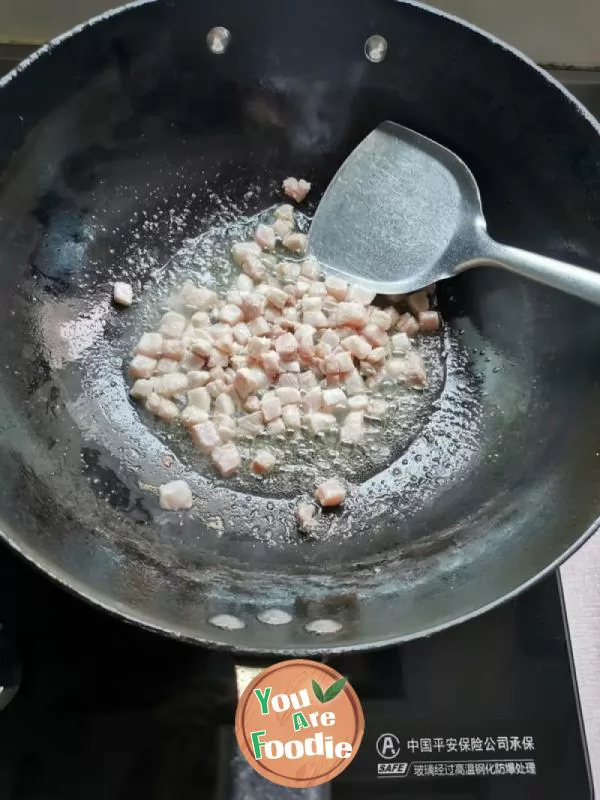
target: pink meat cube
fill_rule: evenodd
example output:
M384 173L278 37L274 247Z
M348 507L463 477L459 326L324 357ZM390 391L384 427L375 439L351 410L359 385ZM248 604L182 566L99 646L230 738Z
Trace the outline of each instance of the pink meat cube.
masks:
M303 179L298 180L294 177L288 177L283 182L282 187L285 194L293 199L296 203L300 203L305 199L311 188L311 184Z
M194 406L206 411L210 411L212 399L208 388L205 386L192 389L193 390L188 391L187 397L188 405Z
M275 348L281 359L286 360L291 360L296 357L298 350L298 343L294 335L288 332L278 337L275 342Z
M261 401L261 406L264 422L268 423L281 416L282 409L280 401L274 393L272 392L265 394Z
M256 318L249 322L248 326L253 336L266 336L270 334L271 330L269 323L267 322L265 318L261 316Z
M209 420L209 413L195 406L188 406L181 412L180 419L184 426L191 427L200 424Z
M275 209L274 214L276 219L291 221L290 222L294 223L294 210L292 205L288 204L282 204Z
M133 301L133 290L131 284L124 282L115 282L113 286L113 298L115 303L122 306L127 307L131 306Z
M340 434L340 438L342 442L352 444L358 443L363 439L364 433L364 418L363 411L359 410L360 411L351 411L346 417L343 423Z
M418 317L419 313L429 311L429 297L425 291L420 291L410 294L408 297L408 306L413 314Z
M269 303L275 307L280 310L284 308L290 298L288 294L282 290L276 287L269 287L267 294L267 299Z
M332 276L325 279L325 286L327 293L339 301L343 301L346 299L348 291L348 285L346 280Z
M250 256L259 257L262 251L260 245L255 242L246 242L242 243L237 243L232 246L231 251L231 255L235 264L239 267L242 267L245 260Z
M134 383L130 390L130 395L135 399L147 399L150 395L154 393L154 385L155 381L152 379L137 379Z
M258 360L261 358L262 354L268 352L271 348L271 341L265 337L252 337L248 340L247 347L247 352L250 357Z
M275 394L279 400L282 406L293 404L298 404L301 400L301 395L298 389L291 387L280 387L275 389Z
M267 428L268 432L272 435L279 435L285 433L285 426L282 418L278 418L268 423Z
M173 511L177 511L190 509L193 504L193 496L189 486L184 480L177 480L159 486L159 504L164 510Z
M426 332L431 332L439 330L441 326L441 322L439 313L435 311L425 311L418 314L418 321L421 331Z
M276 462L276 457L271 451L265 448L263 448L257 451L251 463L252 470L257 474L266 474L272 471Z
M276 234L272 226L263 224L259 224L256 229L254 236L255 240L262 250L273 250L276 246Z
M191 437L193 442L204 452L208 453L216 447L221 444L221 440L219 436L216 427L211 420L195 425L191 429Z
M254 372L249 368L241 368L238 372L234 381L234 387L241 398L246 398L251 395L256 394L259 388L259 382Z
M249 254L244 257L241 266L243 272L251 278L255 282L263 280L266 274L266 267L256 255Z
M220 320L225 323L232 326L242 321L243 317L242 309L239 306L232 303L228 303L221 308L219 316ZM240 303L242 302L240 297Z
M281 363L279 354L273 351L262 353L260 360L263 368L267 375L271 377L278 375L281 371Z
M366 358L372 350L372 347L366 339L359 335L355 335L345 338L342 342L342 347L353 355L357 359L362 360Z
M332 412L347 407L348 403L348 399L343 389L339 388L328 389L323 390L322 396L323 404L323 409L327 412Z
M157 360L163 353L163 338L161 334L152 332L150 333L144 333L136 346L134 351L136 355L143 355Z
M392 325L392 316L388 311L377 308L373 308L370 313L370 323L376 325L381 329L387 332Z
M305 234L298 232L294 232L286 235L283 239L282 243L285 248L295 253L304 253L307 248L308 240Z
M248 326L245 323L241 322L232 327L232 334L235 341L242 346L246 345L251 335L251 332Z
M348 300L357 302L364 306L370 305L373 301L376 295L376 293L371 290L358 286L351 286L348 292Z
M164 339L163 344L163 355L168 358L179 361L184 357L185 353L184 341L177 339Z
M315 497L322 507L331 507L339 505L344 502L346 495L346 491L344 485L339 479L331 478L321 483L317 488L315 492Z
M211 457L215 465L223 477L229 477L235 473L241 464L241 457L237 448L233 442L227 442L227 443L216 447L212 450Z
M396 324L396 327L398 331L406 333L407 336L412 337L419 333L420 326L417 320L409 313L404 313L399 318Z
M157 365L157 360L143 355L136 355L132 360L129 367L129 373L132 377L148 379L153 375Z
M374 323L370 323L364 327L362 334L367 341L374 347L380 347L385 345L389 338L385 330L384 330Z
M306 417L309 429L315 435L329 430L336 425L336 418L332 414L323 412L309 412Z
M285 405L282 409L282 419L286 428L290 430L299 430L301 426L301 413L299 407L296 405Z
M344 351L334 355L338 369L339 373L348 373L354 370L354 364L351 352Z
M187 321L186 317L179 313L171 311L163 315L159 328L160 333L169 338L179 339L182 337L187 326Z
M241 308L245 319L247 321L253 320L261 316L264 310L266 299L260 292L252 292L242 296Z
M332 316L334 325L338 327L347 326L353 328L363 328L368 322L369 317L367 309L359 303L355 302L342 302L336 308Z
M171 373L156 379L154 383L154 389L156 393L162 396L169 397L180 394L187 390L188 386L188 379L184 374L178 373Z

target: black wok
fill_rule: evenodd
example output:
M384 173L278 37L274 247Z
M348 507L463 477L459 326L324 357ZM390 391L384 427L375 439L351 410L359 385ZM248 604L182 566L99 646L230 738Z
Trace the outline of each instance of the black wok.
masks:
M111 281L132 279L138 296L153 292L177 262L184 238L196 236L218 219L254 212L275 202L281 178L293 173L313 180L315 201L350 149L386 118L418 130L460 154L476 175L492 237L596 270L600 243L600 139L598 126L567 92L518 53L465 24L419 5L391 0L306 0L302 3L154 0L106 15L44 48L0 83L0 287L2 295L0 381L0 526L4 538L47 573L82 596L137 623L182 638L241 651L301 654L381 646L432 633L495 606L555 568L593 531L600 511L600 313L582 302L490 268L476 269L440 289L440 303L448 328L436 356L445 369L443 386L430 394L426 412L386 467L356 458L349 501L315 542L299 538L293 524L294 497L312 479L310 463L298 485L275 491L246 490L243 483L220 481L165 428L151 427L129 400L124 363L145 322L143 304L121 314L110 305ZM193 512L181 515L161 511L151 486L185 476L198 498ZM365 58L364 43L373 33L386 36L390 50L382 63ZM207 46L207 34L216 25L230 29L228 52L217 56ZM269 607L288 611L292 621L276 627L257 618ZM304 627L316 619L332 620L337 631L319 636ZM238 618L239 628L226 631L209 621L222 613ZM165 454L175 455L173 467L163 465Z

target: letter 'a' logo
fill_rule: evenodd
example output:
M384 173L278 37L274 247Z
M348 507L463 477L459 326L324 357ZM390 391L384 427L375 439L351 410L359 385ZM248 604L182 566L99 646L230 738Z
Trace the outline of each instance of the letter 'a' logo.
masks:
M364 734L364 717L358 697L346 679L330 667L320 663L307 660L292 660L279 663L263 671L246 688L240 700L236 715L236 735L241 752L256 771L272 782L288 787L311 787L329 782L343 771L355 756Z

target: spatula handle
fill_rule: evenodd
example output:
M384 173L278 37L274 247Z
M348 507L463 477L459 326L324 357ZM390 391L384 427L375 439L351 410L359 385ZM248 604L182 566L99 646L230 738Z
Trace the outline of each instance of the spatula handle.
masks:
M517 274L575 296L600 306L600 273L514 247L501 244L488 238L486 249L486 257L477 262L504 267Z

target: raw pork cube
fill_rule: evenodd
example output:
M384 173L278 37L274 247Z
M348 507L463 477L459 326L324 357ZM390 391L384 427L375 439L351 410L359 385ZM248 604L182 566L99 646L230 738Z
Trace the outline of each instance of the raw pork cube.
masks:
M190 371L187 373L188 387L192 389L205 386L209 382L211 377L209 371Z
M307 414L307 421L310 431L315 435L322 432L328 431L336 425L336 418L332 414L321 412L311 412Z
M298 389L291 387L280 387L275 390L275 394L279 400L282 406L293 404L298 404L301 400L301 395Z
M322 507L331 507L339 505L344 502L346 495L346 491L344 485L339 479L333 478L324 481L318 486L315 492L315 496Z
M282 409L282 419L286 428L290 430L299 430L301 426L301 415L299 407L296 405L285 405Z
M397 330L406 334L407 336L412 337L419 333L420 326L417 320L409 313L404 313L399 318L396 324Z
M173 511L177 511L190 509L193 504L193 498L191 490L188 484L182 480L177 480L159 486L159 503L162 509Z
M288 204L283 204L275 209L274 215L276 219L282 220L286 220L290 222L294 223L294 210L292 205Z
M275 348L281 359L286 360L292 360L296 357L298 349L298 342L293 334L288 332L276 338L275 344Z
M258 411L258 412L251 413L238 419L238 434L246 436L255 436L263 431L263 417L262 412Z
M219 317L221 321L229 325L233 326L242 321L243 317L242 309L237 305L233 304L227 304L222 307L220 311Z
M124 282L115 282L113 286L113 299L116 304L126 307L131 306L133 299L133 290L131 284Z
M269 449L264 448L257 451L251 463L252 470L257 474L266 474L271 472L276 462L276 457Z
M156 379L154 385L156 393L162 396L169 397L180 394L188 389L188 380L185 374L177 373L173 373L171 374L167 374Z
M343 301L346 299L348 291L348 284L343 279L331 276L325 279L325 285L327 293L339 301Z
M341 429L340 438L342 442L347 443L355 444L360 442L364 435L364 420L363 411L352 411L346 416Z
M260 245L255 242L246 242L244 243L237 243L232 246L231 251L231 255L235 264L239 267L243 267L244 263L249 256L259 257L262 251Z
M412 313L417 317L421 312L429 311L429 297L425 291L419 291L408 296L408 305Z
M331 389L324 389L322 395L324 411L333 412L340 409L346 408L348 404L348 399L344 391L339 388L335 388Z
M307 237L304 233L294 232L285 236L282 243L285 248L296 253L304 253L307 248Z
M129 369L129 373L132 377L149 379L152 376L156 368L157 364L156 360L147 356L137 355L131 361Z
M235 415L235 404L231 396L226 393L222 393L217 396L214 405L214 409L215 413L231 416Z
M134 350L135 354L144 355L157 360L163 353L163 336L159 333L144 333L140 339Z
M261 249L266 250L271 250L275 249L276 243L276 234L273 227L260 223L256 229L254 237Z
M163 344L163 355L168 358L179 361L185 356L185 347L183 341L179 339L164 339Z
M233 442L228 442L217 447L212 450L211 456L215 465L223 477L229 477L237 471L241 463L241 457L237 448Z
M354 328L363 328L368 322L369 317L367 309L361 304L357 302L341 302L335 309L333 315L333 324L338 327L346 326Z
M187 406L181 413L180 418L184 426L188 427L192 427L201 423L208 421L209 417L209 413L195 406Z
M261 406L264 422L268 423L281 416L281 410L282 412L281 404L274 392L266 393L261 402Z
M187 326L187 321L184 315L176 312L170 311L163 315L159 328L160 333L169 338L179 339L182 337Z
M311 184L303 179L298 180L294 177L288 177L283 182L282 187L285 194L293 199L296 203L300 203L305 199L311 188Z
M391 338L392 352L395 354L405 354L412 349L412 345L408 335L404 332L395 333Z
M376 293L371 290L358 286L353 286L349 288L348 296L348 300L357 302L365 306L371 305L376 295Z
M156 372L160 374L164 375L176 372L179 370L179 362L174 359L163 357L157 363L156 368Z
M368 356L372 349L372 347L366 339L359 335L355 335L346 338L342 341L341 346L359 360L363 360Z
M210 411L211 405L211 396L207 386L193 389L189 391L187 396L189 405L195 406L205 411Z
M147 399L145 406L148 411L168 422L172 422L179 414L179 409L173 402L155 393Z
M285 433L285 426L282 418L278 418L268 423L267 428L268 432L272 435L279 435Z
M370 323L363 328L362 334L367 341L374 347L379 347L385 345L389 338L385 330L384 330L374 323Z
M207 453L211 451L216 447L221 444L221 440L219 436L216 427L211 420L195 425L191 429L191 436L192 440L202 451Z
M441 326L441 323L439 313L435 311L425 311L418 314L418 321L421 331L426 332L431 332L439 330Z
M154 379L137 379L130 390L130 395L135 399L147 399L154 391Z

